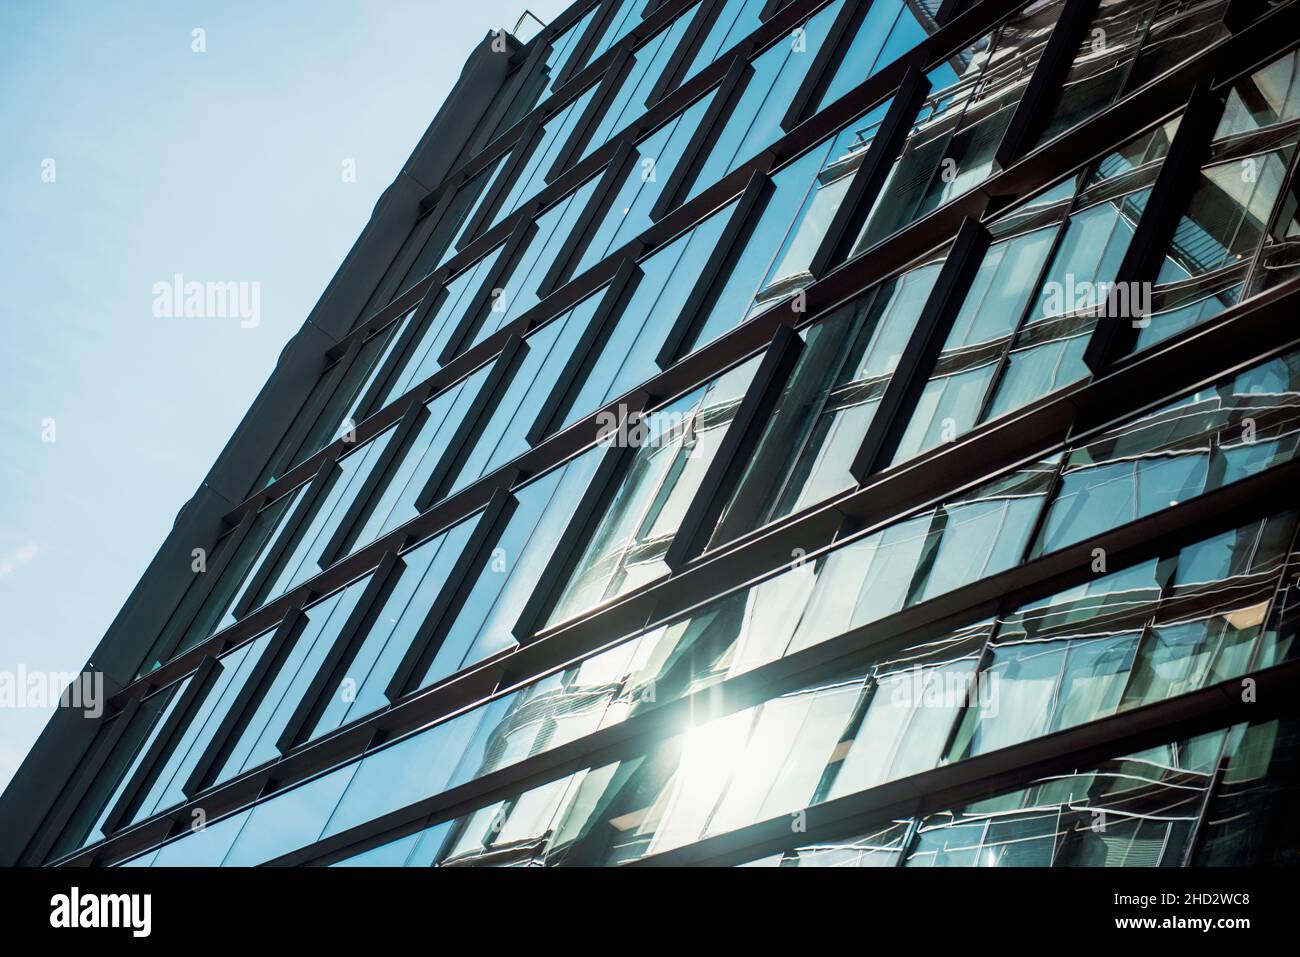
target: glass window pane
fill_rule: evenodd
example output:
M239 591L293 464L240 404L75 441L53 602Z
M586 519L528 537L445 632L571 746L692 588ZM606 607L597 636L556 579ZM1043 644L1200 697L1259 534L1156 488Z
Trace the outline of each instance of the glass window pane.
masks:
M541 191L551 170L573 134L598 86L592 85L547 120L535 146L516 174L512 184L491 218L491 226L500 222Z
M403 657L424 626L426 617L443 591L457 561L467 546L480 517L476 514L402 554L403 566L397 581L377 612L367 633L346 667L338 684L328 693L311 737L315 737L389 704L387 689Z
M378 491L365 506L357 521L358 530L350 535L344 553L370 542L418 516L420 496L472 404L479 394L493 366L490 362L441 392L425 404L425 416L418 430L400 453L399 459L391 465Z
M1291 409L1300 367L1300 355L1292 353L1248 370L1228 382L1197 392L1108 432L1096 440L1070 452L1062 474L1061 487L1051 505L1033 554L1040 554L1082 540L1261 471L1295 456L1297 430ZM1241 423L1243 419L1259 422L1267 415L1269 424L1258 432Z
M638 142L625 179L588 244L573 273L579 275L648 229L654 224L649 214L659 199L664 184L671 176L692 136L698 128L713 96L711 91Z
M620 82L619 90L606 108L583 153L584 157L602 146L645 112L648 98L659 81L664 70L681 43L682 39L698 9L698 5L678 16L667 29L662 30L649 40L638 47Z
M687 198L692 198L756 155L784 134L780 124L785 112L793 101L807 71L828 34L844 0L837 0L812 16L802 27L771 45L751 61L752 73L739 97L728 112L724 126L711 139L710 151L695 179Z
M712 544L721 543L751 529L819 502L856 484L849 470L942 264L932 261L889 281L805 331L806 345L727 508L722 514Z
M610 0L617 7L587 59L588 62L594 61L639 25L645 15L654 5L654 0Z
M903 0L877 0L870 4L866 14L821 100L817 111L835 101L924 40L936 27L928 15L922 20L922 11L928 14L924 4L912 5Z
M481 317L471 317L477 328L466 348L475 346L541 302L540 287L550 272L558 255L594 193L598 181L594 178L537 216L533 225L534 232L527 246L520 254L499 287L492 290L491 298Z
M762 25L759 16L768 0L732 0L722 5L683 80L688 80L713 62Z
M271 639L273 633L269 632L223 655L219 660L221 667L212 679L209 687L201 693L199 702L187 724L180 731L166 756L153 771L148 786L136 800L130 821L136 823L160 811L183 802L186 797L183 787L212 741L213 737L248 680Z
M854 252L858 254L980 183L992 172L994 154L1060 12L1060 3L1034 3L929 74L933 90L923 105L903 149L868 217Z
M368 575L304 610L305 620L288 642L267 685L259 693L254 707L227 751L225 760L215 780L223 781L280 756L278 741L320 668L323 660L341 633L369 580Z
M602 289L573 308L524 338L526 349L508 380L502 387L491 417L476 434L474 443L447 494L454 493L528 451L530 446L526 436L534 421L528 414L521 415L519 410L536 410L542 408L572 357L579 341L596 315L606 290Z
M715 254L718 241L735 209L733 203L717 212L685 234L640 262L640 275L626 305L620 310L614 327L602 345L582 387L570 403L562 419L563 427L567 427L619 395L622 395L661 372L656 360L668 334L675 325L709 258Z
M473 585L444 642L422 683L429 684L471 663L510 647L525 636L515 634L515 628L527 602L553 556L560 537L586 491L598 463L599 455L590 451L515 491L516 508L495 546L490 562Z
M395 375L381 404L386 406L415 386L432 376L441 366L441 358L454 333L463 326L470 306L494 267L503 247L499 246L446 282L442 288L432 287L425 297L434 297L421 324L421 332L403 358L401 371Z
M731 422L759 361L756 356L701 388L651 414L644 420L645 433L617 490L563 590L548 624L553 624L664 575L668 570L662 559Z

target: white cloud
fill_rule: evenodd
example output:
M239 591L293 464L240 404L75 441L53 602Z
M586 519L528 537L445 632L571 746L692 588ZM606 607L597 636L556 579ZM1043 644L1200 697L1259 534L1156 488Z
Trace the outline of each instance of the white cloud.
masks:
M8 553L0 556L0 579L9 577L22 567L33 561L39 552L39 546L33 542L12 550Z

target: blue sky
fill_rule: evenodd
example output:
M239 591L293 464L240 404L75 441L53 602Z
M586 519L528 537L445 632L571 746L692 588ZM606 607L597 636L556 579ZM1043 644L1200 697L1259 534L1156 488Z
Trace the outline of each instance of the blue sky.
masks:
M75 672L84 663L269 373L281 349L303 321L452 85L469 51L490 28L513 25L526 7L547 22L568 4L559 0L477 0L472 5L425 0L312 0L100 3L96 0L16 0L0 8L0 302L0 671ZM244 329L237 318L155 318L151 288L177 273L196 280L260 282L260 324ZM49 715L45 708L0 706L0 788L6 785ZM203 29L206 52L193 52L194 29ZM347 160L355 162L355 183L340 175Z

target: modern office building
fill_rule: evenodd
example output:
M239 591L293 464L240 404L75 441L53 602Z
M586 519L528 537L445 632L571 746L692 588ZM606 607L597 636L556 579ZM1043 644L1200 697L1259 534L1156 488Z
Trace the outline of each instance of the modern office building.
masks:
M488 36L86 667L106 676L110 697L101 718L60 708L3 798L0 861L68 865L1204 865L1300 863L1300 664L1296 652L1300 431L1300 2L1213 0L580 0L534 36Z

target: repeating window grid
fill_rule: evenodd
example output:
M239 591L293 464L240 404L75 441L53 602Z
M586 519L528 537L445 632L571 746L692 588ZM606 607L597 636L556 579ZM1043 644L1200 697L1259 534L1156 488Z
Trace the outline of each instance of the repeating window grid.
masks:
M372 375L373 377L373 372Z

